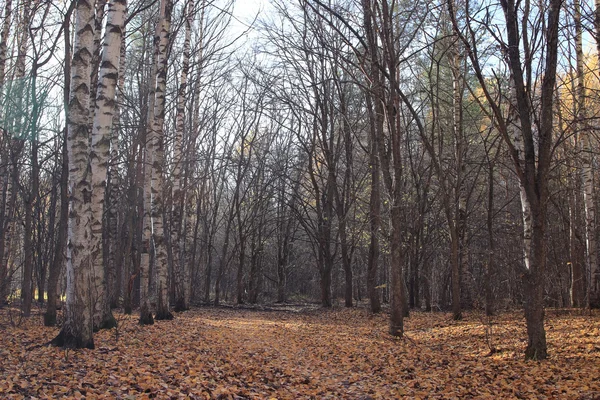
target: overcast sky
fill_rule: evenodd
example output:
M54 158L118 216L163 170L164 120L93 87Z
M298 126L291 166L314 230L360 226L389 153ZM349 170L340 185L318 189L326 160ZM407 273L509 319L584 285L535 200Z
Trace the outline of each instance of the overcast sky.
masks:
M270 7L269 0L237 0L234 6L234 19L232 22L232 30L236 36L246 31L253 21L259 13L263 13ZM251 32L248 32L247 38L251 38L255 35Z

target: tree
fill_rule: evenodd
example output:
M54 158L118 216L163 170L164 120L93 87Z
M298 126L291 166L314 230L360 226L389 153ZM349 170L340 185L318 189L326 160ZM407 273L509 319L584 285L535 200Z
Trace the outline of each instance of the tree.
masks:
M10 168L2 168L2 178L3 184L0 213L0 306L3 305L8 295L9 287L8 253L10 242L10 234L7 234L10 227L10 214L12 213L13 205L10 187ZM7 0L4 5L3 16L2 31L0 35L0 88L4 89L6 78L6 68L8 43L11 25L12 9L12 0ZM2 161L7 160L7 150L6 141L2 139Z
M591 143L592 130L588 116L587 106L587 89L585 83L584 58L582 40L581 6L579 0L574 0L573 6L574 10L573 16L575 25L575 43L577 82L576 97L577 113L575 117L575 130L580 139L582 154L582 163L581 172L583 183L583 194L585 214L586 263L590 272L589 276L586 294L588 305L600 306L600 272L598 268L598 263L596 233L596 213L594 189L593 150ZM575 276L573 280L575 283L580 276Z
M181 175L184 158L182 153L184 130L185 106L188 84L188 77L190 66L191 35L195 11L195 0L187 0L185 7L185 37L183 47L182 64L180 80L177 96L176 126L173 161L175 165L173 169L172 208L171 236L173 267L175 277L176 289L175 311L186 311L189 307L191 287L191 276L188 263L186 263L183 256L184 244L182 239L183 219L185 211L185 190L182 186L184 182Z
M403 321L406 308L406 297L403 270L403 259L402 238L404 230L402 201L404 194L404 168L401 151L401 144L403 140L403 129L400 113L401 101L398 81L399 51L395 29L396 25L394 11L387 1L379 1L362 0L363 26L366 38L365 46L370 66L368 78L373 84L372 92L377 126L378 155L381 162L384 186L390 197L390 216L391 222L390 245L391 260L390 271L390 293L391 299L390 334L394 336L402 336L404 331ZM382 42L381 53L379 51L378 42ZM375 29L377 25L381 30Z
M152 141L152 178L151 182L152 204L152 217L154 245L156 250L155 254L157 273L157 306L155 318L159 320L166 320L174 318L169 310L167 255L165 233L163 224L164 212L164 148L165 144L164 131L166 83L168 60L168 49L170 41L173 4L172 0L161 1L161 16L157 30L158 42L158 56L155 60L157 64L156 83L153 119L149 121L151 127L149 141Z
M552 0L541 5L538 13L533 15L528 1L523 8L512 0L501 1L506 29L506 43L499 43L506 56L506 62L511 75L515 103L511 105L518 111L519 137L522 141L524 150L521 156L510 133L510 123L502 112L500 105L492 96L488 81L485 79L477 44L473 42L473 11L467 3L464 11L467 19L467 31L463 31L457 23L456 7L453 1L447 3L455 32L464 44L476 75L495 118L496 125L509 149L517 176L525 192L525 204L531 212L531 246L529 247L525 236L524 245L527 261L522 273L528 341L525 356L529 359L544 359L548 356L544 323L544 279L546 271L546 228L549 197L548 185L553 150L555 143L553 136L553 107L558 53L559 17L562 0ZM533 107L531 94L535 93L531 75L534 59L528 33L530 21L537 15L544 24L545 30L541 34L545 36L544 56L541 62L544 73L541 83L539 112ZM528 53L522 60L521 47ZM524 22L521 27L519 21Z
M92 149L90 154L92 194L91 217L91 234L90 243L93 266L93 288L95 299L94 325L96 329L109 329L116 326L116 321L112 315L110 308L110 288L107 282L103 252L103 228L107 179L111 132L113 128L116 92L120 62L121 48L126 6L126 0L111 0L108 5L106 29L100 66L99 79L96 92L95 106L91 137L91 143Z
M90 238L90 226L91 186L89 170L89 115L91 63L91 56L93 52L93 44L95 17L93 5L89 0L78 0L75 10L75 39L73 49L71 84L71 91L69 97L67 142L69 167L69 194L70 206L67 249L67 298L64 324L57 337L52 340L53 345L80 348L94 348L93 333L93 312L92 295L89 282L91 278L92 266L91 253L88 245Z

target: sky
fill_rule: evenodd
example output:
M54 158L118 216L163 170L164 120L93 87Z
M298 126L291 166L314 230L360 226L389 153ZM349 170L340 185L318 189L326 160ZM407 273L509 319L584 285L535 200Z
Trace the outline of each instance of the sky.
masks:
M243 31L247 25L251 24L253 20L261 11L263 12L269 5L267 0L237 0L234 6L234 16L238 21L233 24L237 25L236 29L240 29L240 31Z

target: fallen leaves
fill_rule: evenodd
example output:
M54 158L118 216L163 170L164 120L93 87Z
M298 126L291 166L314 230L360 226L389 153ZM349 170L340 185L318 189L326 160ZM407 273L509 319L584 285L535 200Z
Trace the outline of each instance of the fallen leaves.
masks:
M136 317L120 316L121 325L118 331L102 331L95 336L96 350L66 350L36 345L49 341L58 331L42 326L40 318L31 318L20 327L5 329L0 336L0 397L13 399L34 398L108 398L131 399L171 398L214 399L313 399L468 398L557 398L590 399L600 398L600 320L598 316L565 315L549 312L547 328L550 359L540 363L523 361L525 331L523 319L517 312L496 317L493 325L484 324L478 315L469 315L464 321L454 322L445 314L413 313L406 323L408 339L390 340L385 315L371 316L363 309L327 311L323 310L299 313L222 309L200 309L180 314L174 321L160 321L151 326L138 327ZM497 350L490 353L490 343Z

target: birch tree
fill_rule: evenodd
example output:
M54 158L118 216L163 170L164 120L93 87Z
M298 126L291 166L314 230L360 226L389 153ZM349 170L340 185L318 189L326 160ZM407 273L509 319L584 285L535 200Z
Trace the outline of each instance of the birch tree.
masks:
M585 213L585 230L586 262L589 272L586 298L588 306L600 306L600 272L598 268L596 232L596 212L594 192L593 148L591 144L591 137L593 133L588 115L588 109L587 100L588 96L584 78L585 74L584 67L584 58L582 41L583 29L581 19L581 7L580 0L573 0L573 14L575 29L576 68L577 74L575 127L581 147L582 161L581 171L583 186L583 197Z
M163 170L164 166L164 135L163 126L165 114L166 79L168 60L168 53L173 5L173 0L161 0L155 39L155 45L154 60L147 122L148 130L146 141L144 184L144 235L142 255L141 276L141 290L143 302L140 312L140 323L144 324L151 321L148 315L147 282L149 267L151 238L153 240L157 274L157 299L156 320L174 318L169 310L169 304L167 280L168 276L167 253L163 222L164 204L163 200L164 182Z
M116 327L116 322L111 312L103 256L103 242L102 238L105 191L107 183L107 176L110 146L111 131L113 127L116 88L118 79L120 51L126 7L126 0L111 0L108 5L106 29L100 66L99 80L97 85L94 116L91 137L91 149L90 158L92 178L91 231L90 244L93 267L93 287L95 298L94 304L95 308L94 321L95 328L100 329Z
M7 166L0 169L1 175L2 185L0 209L0 305L4 304L6 297L7 299L9 288L9 281L8 254L10 246L10 236L8 232L10 228L10 218L12 211L12 199L10 187L10 169L8 166L8 150L7 140L1 139L0 146L2 164L7 164ZM4 5L3 16L2 31L0 34L0 89L4 89L6 77L6 69L8 44L11 25L11 20L13 12L12 7L12 0L7 0Z
M188 83L188 77L190 65L191 36L195 11L195 0L187 0L185 7L185 34L183 48L181 75L177 96L176 122L173 160L174 164L172 176L173 183L172 206L171 239L174 276L176 285L175 311L187 310L189 306L191 287L191 279L189 267L183 256L183 249L182 230L185 200L185 188L183 188L182 165L184 160L183 153L183 140L185 125L185 112Z
M88 0L78 0L75 10L75 34L71 75L71 91L69 97L68 120L68 135L67 140L69 167L69 194L70 206L67 249L67 298L64 324L57 337L52 340L53 345L78 348L94 348L93 331L93 307L90 286L92 263L89 245L90 235L90 226L91 186L89 170L89 117L91 62L93 47L95 16L93 4Z

